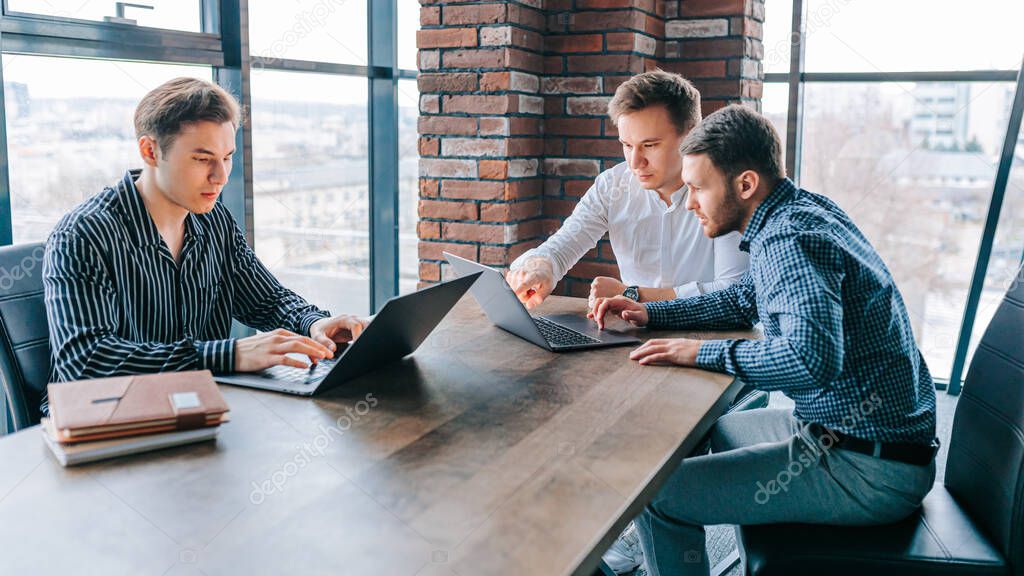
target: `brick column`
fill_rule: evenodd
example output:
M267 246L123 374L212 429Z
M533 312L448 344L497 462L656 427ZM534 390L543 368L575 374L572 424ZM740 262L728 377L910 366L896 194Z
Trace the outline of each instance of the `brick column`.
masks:
M674 0L665 2L665 57L661 63L663 69L681 74L691 80L701 93L703 113L706 115L731 103L743 103L759 110L763 86L762 60L763 56L762 31L765 13L764 0Z
M548 2L548 33L545 43L545 75L541 84L545 99L545 157L542 164L545 178L544 214L546 218L545 232L557 230L599 173L623 161L623 154L615 126L607 116L607 106L616 88L633 75L657 67L662 48L660 40L664 34L663 3L651 0L563 0ZM556 294L587 296L592 277L600 275L618 277L618 268L606 237L573 268L555 290Z
M449 277L444 268L442 250L498 267L504 267L529 247L539 244L542 189L540 163L543 147L541 123L544 103L539 94L545 19L537 1L534 7L518 2L435 2L426 0L421 8L421 29L418 33L420 76L420 191L418 232L421 282L433 282Z
M418 35L420 74L420 173L419 232L420 281L427 284L448 277L441 252L445 250L501 268L556 230L599 173L623 160L614 126L606 116L607 103L617 87L634 74L656 67L679 72L693 80L704 97L705 115L731 101L760 105L763 0L489 0L477 3L460 0L421 0L421 29ZM619 274L606 238L570 271L555 293L585 295L593 276Z

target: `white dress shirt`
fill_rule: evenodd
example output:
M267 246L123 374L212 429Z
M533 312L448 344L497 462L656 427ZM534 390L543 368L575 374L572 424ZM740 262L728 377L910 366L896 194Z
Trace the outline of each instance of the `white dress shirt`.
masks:
M624 162L600 174L558 231L540 246L526 252L512 263L511 270L519 269L532 256L545 256L552 262L556 281L562 278L607 233L619 267L622 282L628 286L663 288L673 287L678 298L691 297L725 288L739 280L748 270L749 256L738 249L742 234L735 232L713 239L706 237L697 217L684 206L686 186L671 194L671 206L667 206L656 191L643 188Z

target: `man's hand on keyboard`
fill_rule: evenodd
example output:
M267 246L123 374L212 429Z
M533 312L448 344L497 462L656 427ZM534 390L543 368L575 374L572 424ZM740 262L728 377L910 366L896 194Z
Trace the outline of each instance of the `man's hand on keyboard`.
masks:
M587 316L595 320L602 331L605 326L604 318L608 314L614 314L635 326L643 326L647 324L649 319L646 307L642 304L620 295L610 298L597 298L592 309Z
M253 372L278 365L283 365L306 369L310 365L288 355L290 353L305 354L313 362L333 356L333 352L322 344L310 338L282 329L236 340L235 347L234 370L240 372Z
M649 340L631 352L630 359L637 361L642 365L655 364L671 364L694 367L696 363L697 357L702 341L682 338L656 339Z
M316 321L310 328L310 337L317 342L326 347L333 353L337 348L337 343L347 343L355 340L369 324L369 320L349 315L340 315Z

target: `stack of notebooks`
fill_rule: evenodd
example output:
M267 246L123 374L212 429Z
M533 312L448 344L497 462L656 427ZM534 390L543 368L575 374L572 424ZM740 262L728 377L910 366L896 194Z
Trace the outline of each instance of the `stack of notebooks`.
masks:
M130 454L207 440L215 438L221 424L228 421L228 407L209 371L193 371L117 377L52 384L48 386L50 417L42 420L42 429L45 441L61 464L67 466Z

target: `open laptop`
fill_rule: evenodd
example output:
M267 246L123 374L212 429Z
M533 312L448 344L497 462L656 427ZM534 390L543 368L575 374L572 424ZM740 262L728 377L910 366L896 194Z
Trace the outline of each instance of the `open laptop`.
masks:
M535 317L530 314L499 271L481 264L444 252L445 258L460 277L479 275L479 279L472 285L471 292L492 323L509 332L543 348L557 352L640 343L639 338L612 330L599 330L594 322L586 317L573 314L563 314Z
M308 396L325 391L405 357L415 351L477 279L480 274L473 274L426 288L410 294L390 299L376 315L358 338L348 345L340 345L333 359L322 360L308 370L287 366L276 366L257 372L215 375L215 380L222 383Z

